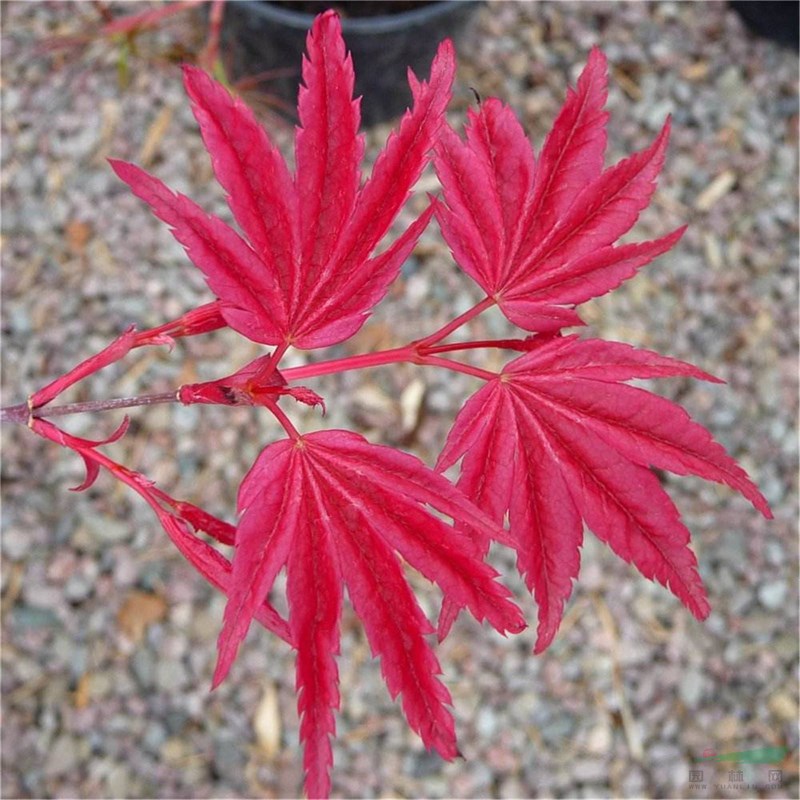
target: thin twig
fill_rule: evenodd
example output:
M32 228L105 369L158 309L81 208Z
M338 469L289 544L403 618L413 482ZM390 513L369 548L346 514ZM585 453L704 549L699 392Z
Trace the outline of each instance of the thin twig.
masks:
M30 417L41 418L64 416L79 413L102 411L141 406L178 402L177 392L166 392L156 394L101 400L88 401L56 406L47 406L31 409L24 403L0 409L0 422L7 422L21 424L27 424Z

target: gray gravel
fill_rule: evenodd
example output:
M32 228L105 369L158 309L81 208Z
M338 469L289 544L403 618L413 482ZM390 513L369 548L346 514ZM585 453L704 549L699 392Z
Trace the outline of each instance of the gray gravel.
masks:
M532 657L533 631L507 641L463 618L438 651L454 701L463 759L447 765L425 751L387 695L356 618L345 611L334 791L337 796L514 797L797 797L797 726L797 202L798 98L796 54L751 37L723 3L500 3L484 6L462 46L453 122L461 120L473 96L497 95L514 105L538 147L591 45L601 44L612 64L610 157L616 159L647 143L669 112L674 121L669 157L653 208L643 214L637 233L646 239L691 222L681 245L620 290L585 307L591 331L696 362L728 382L722 386L666 381L659 391L684 403L756 478L776 512L769 524L730 491L692 479L668 477L668 486L689 526L715 612L700 625L663 589L639 577L592 540L585 546L582 573L555 644L541 657ZM173 550L145 505L105 477L83 495L65 491L82 480L79 460L22 430L3 430L2 792L5 797L296 797L301 785L292 653L264 631L252 631L228 682L208 693L223 603ZM142 38L126 89L119 84L116 47L100 42L50 56L40 46L49 35L78 33L97 18L93 4L5 2L2 6L3 404L13 403L99 348L131 321L152 326L210 298L201 278L169 235L110 173L106 156L137 160L214 212L227 213L168 53L202 41L202 20L193 12ZM266 415L240 408L135 409L132 431L108 452L153 477L165 490L231 518L237 483L261 447L278 433ZM432 463L452 417L474 384L411 367L337 376L314 384L330 400L328 418L300 409L298 426L351 426L377 441L400 444ZM475 293L454 266L433 225L407 265L392 298L338 355L400 344L474 303ZM72 393L73 400L170 389L180 383L225 374L259 354L257 346L222 332L163 352L138 354ZM767 746L787 747L782 764L742 766L742 783L728 784L730 764L696 766L704 750L733 751ZM67 426L78 435L103 435L119 419L74 417ZM473 326L477 337L508 335L503 318L489 314ZM408 427L401 397L413 405L423 392L419 425ZM270 130L285 145L292 132L267 113ZM390 128L371 130L367 147L373 155ZM518 580L511 580L527 611L536 613ZM425 605L434 609L436 598L415 578ZM691 784L689 770L701 768L705 784ZM507 554L496 553L498 566L514 567ZM782 769L781 779L768 783L769 769ZM425 201L418 196L403 221Z

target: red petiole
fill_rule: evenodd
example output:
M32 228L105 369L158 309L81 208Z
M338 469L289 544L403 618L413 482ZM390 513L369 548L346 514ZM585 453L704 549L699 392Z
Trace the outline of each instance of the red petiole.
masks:
M288 383L326 375L405 362L425 366L434 366L470 375L485 380L491 380L496 374L460 362L437 357L443 353L482 348L526 349L524 340L484 340L436 344L494 304L494 300L488 297L429 336L404 346L286 369L280 373ZM167 403L181 402L178 391L119 398L79 402L55 406L48 405L63 390L123 357L130 349L123 346L114 351L115 342L96 356L88 359L50 385L54 391L35 393L28 402L0 409L0 423L30 424L30 420ZM254 386L267 380L276 371L289 346L285 344L278 346L251 380ZM266 404L292 439L300 435L277 404L273 402ZM138 343L163 344L158 336L150 336L151 342L146 341L149 332L134 335L129 330L124 336L133 337Z

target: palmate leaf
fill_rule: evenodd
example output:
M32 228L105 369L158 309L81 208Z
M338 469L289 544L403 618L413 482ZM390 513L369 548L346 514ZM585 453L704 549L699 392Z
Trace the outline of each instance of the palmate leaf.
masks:
M437 677L441 670L425 635L433 631L406 581L399 557L437 584L449 601L503 632L518 632L526 626L519 610L509 599L509 591L495 581L496 571L482 562L476 542L505 535L455 487L411 455L373 444L348 431L330 430L272 443L263 451L242 484L239 495L241 518L237 529L229 598L219 639L219 657L214 677L215 686L226 676L256 610L260 609L280 570L286 567L290 632L297 651L296 673L308 796L326 796L330 787L328 772L332 759L330 737L334 732L333 710L339 706L338 676L335 658L339 648L339 625L344 585L357 615L362 619L373 654L381 657L382 674L392 697L401 696L404 715L426 745L450 760L457 754L449 693ZM431 514L429 507L453 519L458 528Z
M496 379L488 382L466 402L456 419L436 467L441 472L463 458L458 486L499 524L508 512L511 536L518 554L518 567L540 608L536 653L548 646L559 627L564 604L578 573L583 524L644 575L667 586L698 618L705 618L710 609L689 543L689 534L673 504L649 466L684 475L690 474L731 486L767 517L772 517L767 502L745 473L703 427L693 421L681 406L623 382L630 379L682 376L717 380L689 364L615 342L548 337L538 347L509 363ZM440 635L444 635L458 608L448 603L440 620Z
M294 176L248 107L198 68L184 67L184 82L218 181L226 189L229 205L243 236L135 165L112 160L113 169L171 230L221 301L221 313L230 327L259 343L315 348L338 343L356 332L393 281L433 212L429 207L385 252L373 257L373 251L395 219L426 164L449 103L455 67L452 43L443 41L432 64L430 82L420 82L410 73L414 102L376 161L370 178L361 186L362 139L358 134L360 120L359 101L353 99L353 67L342 38L339 18L331 11L317 17L308 36L298 108L299 122L295 145L296 172Z
M443 201L436 204L437 220L457 262L516 325L531 331L544 332L582 324L573 307L613 289L675 244L683 229L655 241L615 247L616 240L630 229L650 200L663 160L669 132L668 121L652 146L602 171L606 139L606 60L599 50L593 49L575 91L571 90L536 163L532 148L512 110L493 97L482 103L478 112L469 111L465 142L447 126L441 132L434 161L443 190Z

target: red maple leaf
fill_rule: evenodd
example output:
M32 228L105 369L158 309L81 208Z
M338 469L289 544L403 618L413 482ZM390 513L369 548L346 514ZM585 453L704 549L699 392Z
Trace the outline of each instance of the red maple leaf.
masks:
M328 772L332 759L329 737L334 733L333 711L339 705L337 659L343 584L358 616L362 619L373 654L381 657L382 675L393 698L401 693L404 716L426 745L450 760L457 754L453 719L446 707L452 699L438 677L441 667L424 635L433 631L406 581L398 555L438 586L450 603L467 608L478 620L487 619L499 632L517 632L526 626L518 608L508 600L509 591L494 580L497 573L481 561L476 541L504 534L449 482L413 456L370 443L350 431L328 430L274 443L265 448L243 482L239 495L240 518L214 684L224 679L256 611L267 596L280 569L286 567L290 634L297 650L296 673L308 796L326 796L331 786ZM433 515L427 507L450 517L460 525L456 528Z
M737 490L768 518L772 516L766 501L745 473L716 441L678 405L639 388L621 383L628 379L685 376L717 381L692 365L620 343L596 340L581 341L576 337L549 337L533 350L509 363L495 380L489 381L466 402L456 419L436 468L444 471L463 456L458 486L499 524L509 515L510 531L518 556L518 567L540 608L536 653L551 643L578 571L583 522L623 559L634 564L645 576L666 585L698 618L704 618L710 609L689 543L690 534L650 466L723 483ZM440 636L445 634L458 608L445 604L440 622Z
M221 312L230 327L260 343L316 348L340 342L357 331L373 306L383 297L434 211L429 207L383 254L370 256L401 209L428 159L449 101L455 66L452 43L443 41L432 64L430 83L420 82L408 72L414 101L373 166L371 177L361 186L360 166L364 140L358 133L360 119L359 100L353 100L353 66L342 40L340 22L333 11L317 17L309 35L298 104L299 126L295 142L296 175L292 176L284 160L246 105L196 67L184 67L184 82L217 178L228 194L228 204L245 237L183 195L174 193L159 180L132 164L111 160L113 169L171 230L222 302Z
M613 244L634 225L640 211L648 204L663 162L670 122L650 147L602 171L606 140L606 61L601 51L594 49L573 93L571 89L536 163L530 144L512 110L493 97L482 103L478 112L469 111L465 142L451 128L443 127L436 149L435 164L445 200L436 204L436 218L457 262L516 325L531 331L550 331L582 324L573 307L616 287L647 263L673 246L683 233L683 228L655 241L619 246Z

